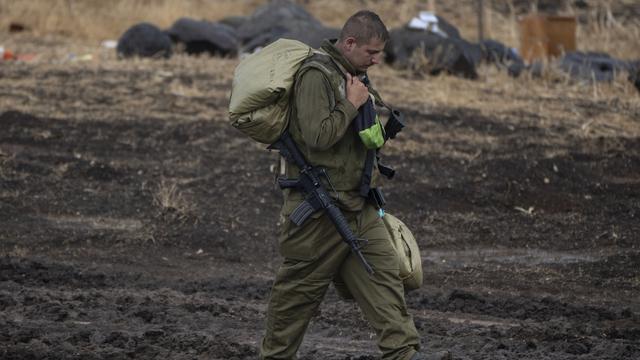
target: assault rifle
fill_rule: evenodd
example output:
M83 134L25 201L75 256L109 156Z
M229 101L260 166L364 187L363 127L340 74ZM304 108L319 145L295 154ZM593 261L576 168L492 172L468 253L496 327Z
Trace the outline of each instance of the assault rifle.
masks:
M302 224L314 213L319 210L324 210L341 236L361 262L369 274L373 274L374 270L367 262L361 251L362 243L366 244L367 240L358 238L350 228L347 220L344 215L336 205L320 180L322 176L331 184L325 169L313 167L307 162L288 132L284 131L279 140L267 148L271 150L275 149L289 162L296 165L300 170L300 178L294 179L278 178L278 183L281 189L292 188L300 190L305 194L306 198L301 204L297 206L289 217L292 222L298 226Z

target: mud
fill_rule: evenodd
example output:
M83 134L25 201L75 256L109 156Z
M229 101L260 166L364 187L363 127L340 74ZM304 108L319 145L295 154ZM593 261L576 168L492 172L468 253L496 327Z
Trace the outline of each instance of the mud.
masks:
M173 63L136 63L116 66L8 65L0 68L4 109L0 115L0 359L255 359L264 324L264 314L272 278L280 260L275 242L280 196L273 183L276 156L241 136L225 122L225 103L231 78ZM613 129L608 137L581 137L570 131L572 119L543 123L534 112L510 114L506 119L464 108L436 108L428 113L404 107L409 127L385 153L385 162L396 166L398 177L386 185L389 208L412 228L421 245L426 284L406 297L426 349L449 349L460 359L640 359L640 212L640 140ZM354 304L341 301L331 288L300 349L300 359L378 359L374 335ZM555 106L568 106L594 112L607 111L609 105L587 100L545 99ZM638 114L639 109L615 107L619 112Z

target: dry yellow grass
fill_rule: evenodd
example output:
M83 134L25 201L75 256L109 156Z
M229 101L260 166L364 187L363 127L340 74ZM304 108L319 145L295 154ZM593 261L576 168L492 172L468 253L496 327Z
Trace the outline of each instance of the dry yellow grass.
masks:
M157 189L153 195L154 197L154 203L163 215L168 215L182 221L194 216L197 212L196 206L194 202L187 200L184 194L180 191L179 186L175 181L162 179L159 184Z
M119 37L127 28L136 23L144 21L152 23L162 28L166 28L180 17L184 16L214 20L231 15L241 15L249 13L263 1L253 0L217 0L213 1L201 0L114 0L107 1L97 0L0 0L0 26L5 30L10 22L17 22L23 24L39 35L50 34L61 34L81 39L96 40L113 39Z
M165 29L180 17L185 16L201 19L218 20L226 16L249 15L259 6L265 4L266 0L41 0L0 0L0 40L5 36L8 25L13 22L24 24L38 36L53 34L68 36L80 40L98 41L118 38L129 26L142 21L151 22ZM421 10L433 8L460 29L463 36L472 41L477 39L476 0L441 0L437 1L415 0L393 1L359 0L298 0L298 2L328 26L340 27L346 16L362 8L369 8L379 13L390 28L403 25ZM629 0L600 0L591 2L591 7L587 12L568 5L562 12L567 15L580 15L587 20L578 26L579 49L604 51L621 58L640 58L640 48L632 45L640 36L640 19L615 19L611 10L633 2ZM512 0L493 1L495 7L487 6L485 12L485 35L514 47L518 47L518 20ZM506 13L497 11L497 7L512 10Z
M0 0L0 29L4 29L12 21L22 22L33 30L30 34L9 35L5 30L0 31L0 44L24 52L39 52L41 65L34 65L32 72L46 71L46 67L89 69L156 69L161 78L163 72L188 71L215 73L221 84L230 83L232 70L238 60L232 59L197 58L180 55L162 63L148 60L116 61L114 51L98 47L99 40L116 38L130 25L139 21L150 21L165 28L182 15L216 20L231 15L247 15L266 1L198 0L171 1L167 0L114 0L107 2L96 0ZM552 122L556 119L578 119L570 131L583 135L606 135L611 126L624 128L629 136L640 136L640 125L632 116L639 113L640 99L636 91L626 79L620 78L609 84L589 84L574 82L565 75L550 69L539 79L524 77L513 79L489 66L480 67L481 78L476 82L448 76L420 77L382 65L372 69L372 76L390 103L427 112L435 108L465 108L500 118L513 118L513 113L536 112L542 121ZM578 42L580 50L604 51L624 59L640 59L640 21L632 19L615 19L609 10L627 0L604 1L594 2L590 12L582 15L588 20L578 26ZM323 0L325 1L298 1L324 23L339 27L347 15L364 6L378 11L390 27L399 26L428 6L428 1L357 1ZM473 0L435 1L436 10L460 29L464 37L475 41L476 29ZM487 8L487 35L513 46L517 45L517 20L515 14L503 14ZM225 88L204 90L204 83L185 84L175 81L166 89L168 93L186 98L195 97L228 97ZM567 102L589 101L602 107L627 110L586 114L584 109L561 105L553 99L562 99ZM203 107L200 116L225 119L226 109ZM81 63L69 61L69 53L93 55L91 61ZM23 103L28 111L37 113L40 106L38 100ZM68 108L55 110L42 108L42 113L70 115ZM0 102L6 108L21 107L10 99ZM36 87L34 79L12 80ZM178 114L152 113L155 117L182 116ZM575 15L579 10L569 7L564 12ZM79 114L88 111L79 104L76 110ZM125 112L117 107L105 111ZM129 108L145 104L128 103Z
M584 139L625 137L634 138L640 137L640 123L636 120L640 112L640 97L634 87L624 78L620 78L611 83L587 84L568 80L565 75L547 74L540 80L526 76L516 79L487 66L480 68L481 79L473 81L450 76L415 78L413 74L383 66L374 70L372 75L386 100L395 106L416 111L422 114L455 114L461 111L471 117L496 119L507 127L520 128L525 123L548 129L558 126L564 127L567 135ZM490 141L497 140L485 135L481 140L473 131L466 133L461 131L455 135L457 139L466 139L469 143L488 142L485 146L491 146ZM417 149L437 152L443 149L432 148L429 144L412 144L408 141L401 151L410 153ZM479 154L466 153L453 155L470 161ZM549 139L549 145L558 140Z

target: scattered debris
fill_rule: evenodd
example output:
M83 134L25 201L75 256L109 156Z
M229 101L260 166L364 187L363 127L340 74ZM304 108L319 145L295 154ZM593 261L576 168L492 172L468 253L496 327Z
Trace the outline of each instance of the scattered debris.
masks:
M420 11L418 16L413 18L407 25L408 28L416 30L428 31L444 37L461 38L459 31L452 25L443 18L430 11Z
M410 68L422 70L416 63L422 55L428 61L427 71L434 76L443 71L458 76L475 80L478 76L476 69L482 62L495 64L499 68L505 68L511 76L518 77L526 67L523 61L516 51L495 40L484 40L478 44L472 43L462 38L458 30L443 18L432 13L423 11L403 27L390 30L391 39L386 46L386 62L398 68Z
M528 215L533 215L534 207L529 207L526 209L523 208L523 207L515 206L514 209Z
M633 65L633 70L631 70L628 79L636 88L640 93L640 60Z
M118 43L118 41L116 40L104 40L103 42L102 40L101 46L108 49L114 49L117 47Z
M238 35L240 40L243 45L251 42L255 39L265 34L277 31L284 33L293 28L298 24L308 25L308 27L323 27L322 23L314 17L301 6L293 3L287 0L274 0L260 7L249 17L243 23L238 29Z
M16 22L11 22L8 27L9 34L10 33L15 33L22 32L28 30L28 26L27 28L24 24Z
M445 37L429 31L416 30L406 27L390 30L391 38L386 47L386 61L399 68L415 67L415 54L423 55L428 61L428 70L430 74L436 75L443 71L456 75L472 79L477 78L476 65L480 62L482 55L479 46L472 44L461 38Z
M568 74L573 78L585 81L612 81L618 73L629 71L629 64L623 61L616 59L605 53L599 52L581 52L577 51L568 53L560 59L559 68Z
M138 56L139 57L160 57L169 58L172 53L172 45L171 40L167 34L154 25L147 23L139 23L130 28L120 37L116 48L118 55L125 58Z
M480 47L483 56L483 60L488 63L494 64L500 68L504 66L507 70L509 75L515 77L519 76L526 67L524 62L515 49L510 48L495 40L488 39L480 42Z
M286 38L300 41L312 47L318 48L325 38L335 38L339 36L340 30L325 26L302 7L287 0L277 0L269 3L259 8L238 27L238 35L242 45L242 53L249 53L265 46L281 38Z
M75 62L82 62L89 61L93 60L93 55L91 54L85 54L78 56L77 56L74 54L70 54L69 56L69 60Z
M28 53L22 54L18 53L14 53L13 51L6 49L2 46L0 46L0 61L2 60L6 61L11 60L25 62L30 62L35 60L38 56L37 54Z
M397 68L410 69L435 75L443 72L470 79L478 78L477 67L483 63L493 64L515 78L525 71L534 77L542 77L546 66L551 66L565 72L569 77L583 81L612 81L619 73L628 72L628 79L640 92L640 62L626 62L600 52L564 52L562 57L551 63L536 61L526 64L520 51L490 38L477 43L470 42L461 37L459 30L445 19L433 12L421 11L404 26L390 30L390 39L385 48L385 61ZM281 38L297 40L317 49L324 39L337 38L341 29L327 27L301 6L289 0L274 0L260 7L251 16L231 16L216 22L181 17L166 32L149 23L140 23L129 28L118 41L105 39L100 45L105 48L116 48L119 56L125 58L134 56L147 57L170 57L173 52L183 49L188 54L207 53L214 56L235 56L253 52ZM532 28L530 37L540 36L540 30L550 36L544 50L545 54L555 54L555 47L573 44L574 38L572 30L576 19L556 16L532 15L520 25L545 25L542 30ZM549 35L554 27L547 25L561 21L567 33ZM14 54L5 50L0 57L6 60L14 58ZM86 55L82 57L73 57L74 61L90 61L92 56ZM23 61L31 61L29 57L23 57Z
M235 29L228 25L206 21L200 21L188 18L180 18L166 31L174 43L181 43L185 45L185 51L189 54L198 54L207 53L212 55L229 56L236 56L238 52L239 44L237 33Z
M7 49L6 49L2 46L0 46L0 59L3 60L10 60L14 59L14 55L13 52Z

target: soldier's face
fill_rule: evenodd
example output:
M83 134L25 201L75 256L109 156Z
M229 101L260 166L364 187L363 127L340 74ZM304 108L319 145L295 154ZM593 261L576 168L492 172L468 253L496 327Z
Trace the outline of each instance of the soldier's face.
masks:
M358 45L354 38L347 38L344 42L344 55L359 72L366 72L368 68L381 62L385 45L385 42L377 38L373 38L367 43Z

